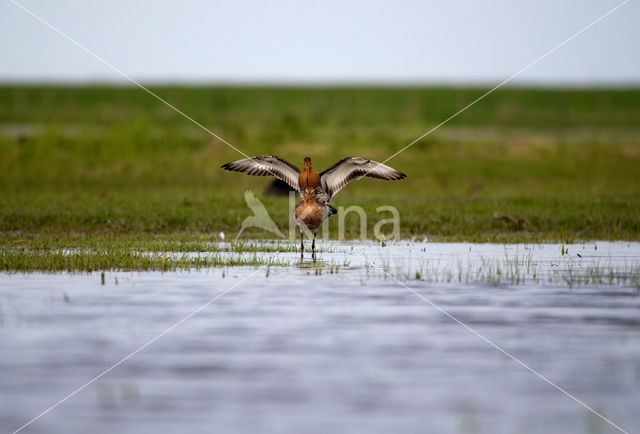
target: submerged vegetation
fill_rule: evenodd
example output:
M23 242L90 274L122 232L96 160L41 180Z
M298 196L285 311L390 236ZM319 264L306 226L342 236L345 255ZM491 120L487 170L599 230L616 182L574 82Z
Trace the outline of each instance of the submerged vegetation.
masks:
M166 271L235 266L262 267L267 279L272 273L297 271L316 276L339 275L360 280L365 286L370 279L383 279L411 283L415 282L507 286L566 287L572 288L606 286L640 289L640 264L637 260L637 250L628 245L629 260L585 253L584 244L577 254L569 254L570 247L563 244L546 245L544 253L540 250L543 245L520 245L527 253L491 253L491 248L483 254L483 247L476 247L472 255L467 244L461 244L445 255L438 253L446 244L439 245L407 242L396 244L394 250L385 249L381 243L340 243L330 242L328 248L323 249L318 262L300 261L294 245L275 243L246 243L208 242L191 251L175 248L177 240L168 241L166 245L171 251L161 249L161 239L154 242L155 249L143 250L144 240L123 237L121 245L111 245L107 247L94 247L104 241L95 239L81 247L77 239L72 243L66 238L54 245L32 242L29 247L19 246L0 248L0 271L88 272L99 271ZM549 253L549 247L556 247L560 254ZM71 249L60 246L75 244Z
M291 261L268 254L297 252L295 245L276 242L257 243L245 242L231 243L219 241L208 235L180 234L147 235L81 234L47 235L39 234L5 235L0 252L0 270L11 271L86 271L109 270L168 270L222 266L254 266L289 265Z
M497 259L482 259L478 262L458 261L454 264L444 264L439 261L421 261L420 263L391 268L388 264L378 268L368 263L366 267L368 272L378 273L382 278L406 281L414 280L432 283L448 283L506 285L531 285L542 286L546 285L575 287L598 286L617 286L632 287L640 291L640 264L632 263L614 265L607 261L583 262L568 258L555 262L535 261L530 256L516 257Z
M138 252L119 249L96 250L64 251L5 250L0 252L0 271L83 271L87 272L103 270L116 270L125 271L140 270L169 271L173 270L222 266L281 266L288 265L289 261L262 256L218 255L198 255Z
M73 233L57 234L21 233L3 235L2 246L6 248L17 248L47 251L65 249L100 249L142 251L149 252L225 252L246 253L250 252L273 253L298 252L297 245L278 241L257 242L223 242L218 235L187 233L161 234L104 234L100 233L84 234Z
M242 195L247 188L255 192L285 235L290 218L287 198L261 196L270 180L227 173L218 168L222 163L244 157L142 91L131 87L90 87L9 86L0 86L0 245L3 269L38 269L13 256L22 248L41 269L50 269L36 256L62 249L83 248L95 255L122 255L122 260L95 260L96 268L143 262L135 252L215 252L235 246L218 243L220 232L233 239L250 212ZM640 240L640 90L582 90L504 89L494 93L388 162L409 175L403 182L386 183L368 179L355 182L333 199L334 206L361 205L369 217L368 237L377 221L388 217L375 211L383 204L399 209L402 238L437 241L518 242L574 241L587 239ZM382 161L485 92L479 88L293 88L161 87L152 90L249 155L278 154L297 164L309 153L319 169L346 155L360 155ZM242 233L240 250L250 249L250 239L273 236L259 229L251 228ZM347 238L360 236L357 215L347 216ZM145 257L141 268L157 268L158 258ZM273 253L296 248L295 244L273 244ZM336 238L335 222L329 222L330 236ZM71 259L56 258L52 269Z

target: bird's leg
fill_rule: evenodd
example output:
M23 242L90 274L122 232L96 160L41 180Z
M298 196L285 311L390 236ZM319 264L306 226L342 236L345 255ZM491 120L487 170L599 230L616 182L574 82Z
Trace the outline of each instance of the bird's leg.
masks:
M301 229L300 233L301 235L300 239L301 239L300 249L301 257L301 261L303 260L304 256L304 247L303 236L303 232Z
M314 231L313 235L312 248L312 258L314 261L314 263L316 259L315 242L316 238L316 234Z

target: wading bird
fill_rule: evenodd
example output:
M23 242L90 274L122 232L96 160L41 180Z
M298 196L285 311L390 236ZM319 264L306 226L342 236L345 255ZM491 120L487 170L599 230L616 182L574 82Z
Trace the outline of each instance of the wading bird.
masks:
M297 167L280 157L264 155L244 159L224 164L222 168L231 171L244 172L249 175L260 176L276 176L301 194L301 201L296 207L292 217L301 230L301 260L304 256L304 230L307 229L313 233L312 250L312 259L316 260L315 247L316 231L326 219L338 211L328 203L332 197L352 180L365 176L386 180L399 180L407 177L404 173L378 162L360 157L346 157L327 169L319 173L315 172L312 168L312 163L309 157L304 158L304 167L302 171Z

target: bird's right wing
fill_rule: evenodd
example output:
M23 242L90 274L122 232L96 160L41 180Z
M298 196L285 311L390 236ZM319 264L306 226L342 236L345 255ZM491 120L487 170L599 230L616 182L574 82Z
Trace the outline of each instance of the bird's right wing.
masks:
M261 176L274 176L285 182L295 190L299 192L298 180L300 169L282 158L277 156L262 155L256 157L239 160L225 164L221 167L226 170L247 173L248 175Z
M326 193L331 197L353 180L364 176L386 180L398 180L406 178L405 174L393 168L381 163L361 157L345 157L329 168L320 173L320 178L322 186Z

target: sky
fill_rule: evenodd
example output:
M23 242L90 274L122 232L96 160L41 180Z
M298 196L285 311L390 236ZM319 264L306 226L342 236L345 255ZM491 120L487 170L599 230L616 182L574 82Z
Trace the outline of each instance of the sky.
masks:
M535 0L372 1L326 0L321 2L301 1L174 1L154 0L89 2L84 0L0 0L0 81L119 82L126 79L12 3L16 1L125 74L142 82L242 83L360 83L406 84L453 83L498 83L526 66L622 2L618 0ZM513 83L576 85L640 84L640 1L632 0L518 76Z

